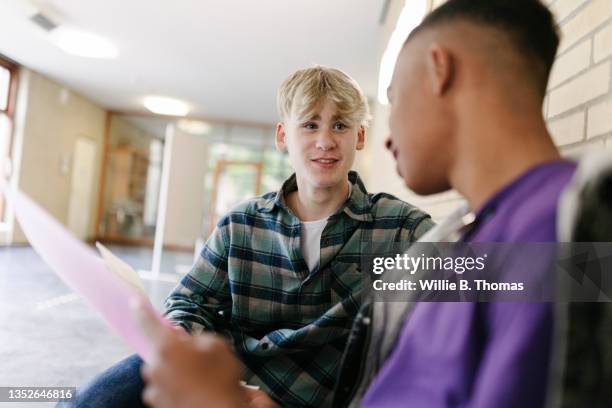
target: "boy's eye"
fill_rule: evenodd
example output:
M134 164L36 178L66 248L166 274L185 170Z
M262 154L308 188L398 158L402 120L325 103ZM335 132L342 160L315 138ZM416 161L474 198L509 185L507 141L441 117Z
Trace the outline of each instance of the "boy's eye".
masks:
M336 122L334 125L334 129L337 130L343 130L347 128L347 127L344 123L340 122Z
M317 127L318 126L314 123L312 122L308 122L304 124L303 127L307 129L316 129Z

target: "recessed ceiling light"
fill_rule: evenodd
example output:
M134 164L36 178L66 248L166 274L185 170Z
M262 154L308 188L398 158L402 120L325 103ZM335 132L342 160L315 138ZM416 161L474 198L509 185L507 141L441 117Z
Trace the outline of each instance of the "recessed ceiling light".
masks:
M108 40L95 34L71 28L60 26L49 33L52 42L56 44L59 48L68 53L74 55L91 58L108 59L116 58L118 55L118 49Z
M185 102L175 99L166 97L156 96L148 96L144 98L144 106L150 111L154 113L163 115L180 116L186 116L189 111L189 106Z
M178 128L184 132L189 133L195 135L201 135L208 134L211 129L211 125L207 122L196 120L182 119L177 122Z

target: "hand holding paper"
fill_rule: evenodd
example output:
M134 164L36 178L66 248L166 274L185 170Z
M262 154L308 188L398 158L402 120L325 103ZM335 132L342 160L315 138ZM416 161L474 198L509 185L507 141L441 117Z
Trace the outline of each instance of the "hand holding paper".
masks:
M246 389L240 386L241 365L232 351L228 342L213 334L203 334L195 337L178 334L158 321L153 311L146 303L134 302L132 306L143 331L147 336L152 346L149 360L140 370L147 385L142 399L151 407L182 407L203 406L226 407L243 407L249 403Z
M7 198L15 208L16 217L33 248L64 282L87 301L141 356L146 363L143 370L143 377L150 383L143 398L155 407L200 406L202 402L210 402L210 406L221 407L246 406L268 408L276 407L275 403L263 392L241 386L239 381L241 369L240 364L227 342L214 335L190 336L180 328L171 326L167 320L159 316L147 298L145 290L136 272L102 245L97 244L104 261L97 256L93 250L75 237L55 219L20 191L8 191ZM132 314L135 303L137 312Z
M31 246L61 279L95 309L141 356L146 362L149 357L150 344L148 339L142 332L134 317L130 312L129 306L130 300L136 297L150 304L146 297L142 284L133 270L131 279L122 276L129 276L131 268L108 252L102 251L108 261L109 269L92 249L77 239L55 219L19 190L13 191L6 188L6 198L14 207L16 216ZM170 324L155 313L156 318L160 324Z

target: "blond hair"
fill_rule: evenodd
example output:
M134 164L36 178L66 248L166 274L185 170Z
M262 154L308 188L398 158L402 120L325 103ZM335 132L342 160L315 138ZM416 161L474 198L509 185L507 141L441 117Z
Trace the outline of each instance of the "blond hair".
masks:
M337 69L320 66L299 70L290 75L283 83L279 89L277 96L277 106L281 120L287 120L295 113L300 121L308 119L314 115L327 98L335 104L339 114L346 119L365 127L368 123L370 116L367 100L357 82L345 73Z

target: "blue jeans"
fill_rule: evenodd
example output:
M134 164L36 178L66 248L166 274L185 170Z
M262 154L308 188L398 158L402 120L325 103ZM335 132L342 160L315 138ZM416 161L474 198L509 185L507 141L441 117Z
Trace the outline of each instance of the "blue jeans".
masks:
M71 404L63 403L58 404L57 407L75 407L100 408L145 407L141 398L144 386L140 373L140 368L143 362L141 358L137 355L133 355L110 367L110 368L98 375L88 383L81 387L77 390L75 399Z

